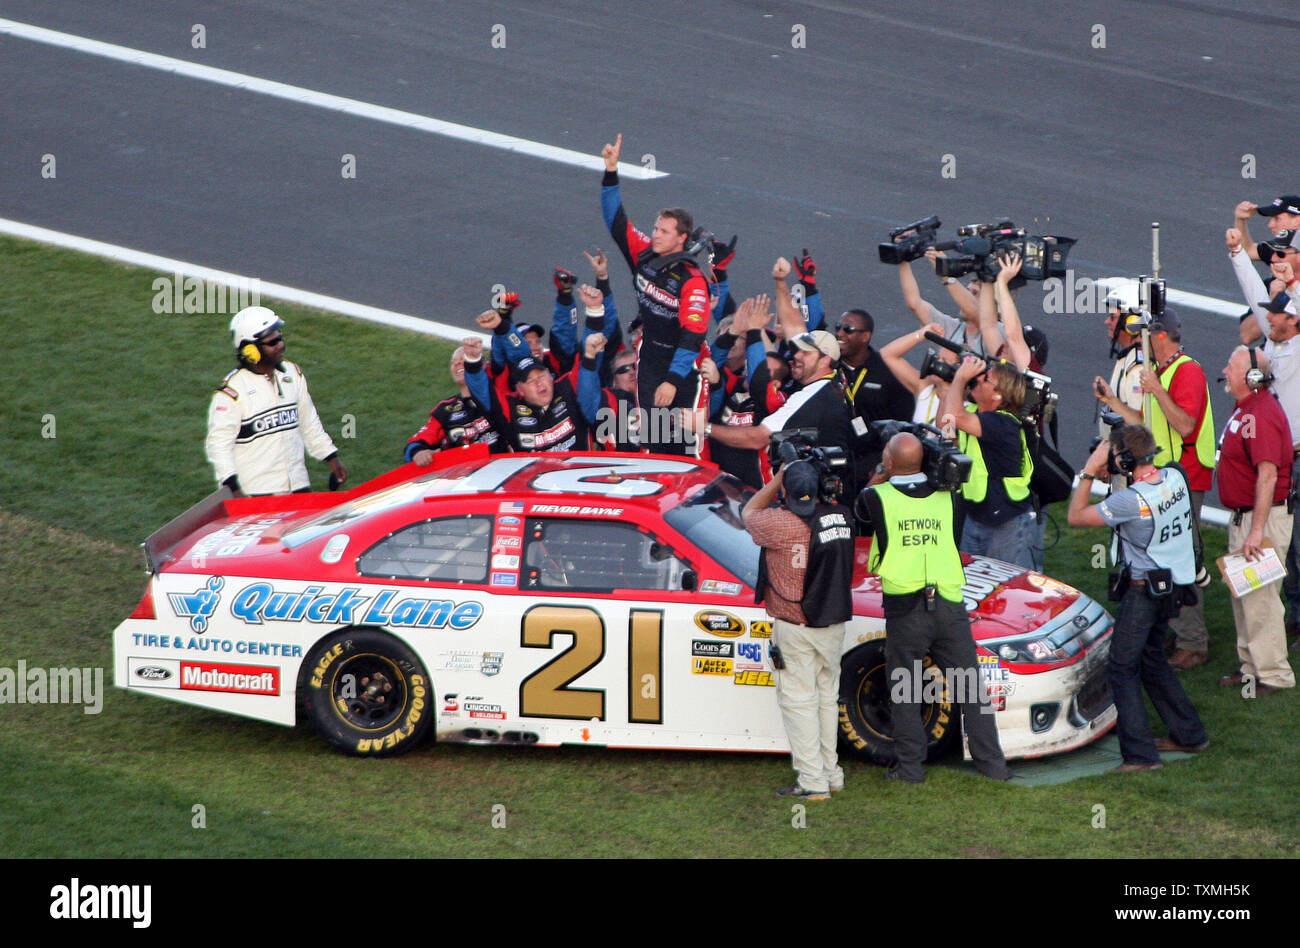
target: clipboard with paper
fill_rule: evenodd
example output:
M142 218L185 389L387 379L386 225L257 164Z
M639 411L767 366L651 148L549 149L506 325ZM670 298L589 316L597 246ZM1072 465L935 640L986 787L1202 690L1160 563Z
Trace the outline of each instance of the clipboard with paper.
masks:
M1271 541L1266 537L1261 544L1262 552L1261 559L1249 560L1239 552L1227 554L1218 558L1216 562L1233 598L1238 599L1265 586L1280 580L1286 575L1286 569Z

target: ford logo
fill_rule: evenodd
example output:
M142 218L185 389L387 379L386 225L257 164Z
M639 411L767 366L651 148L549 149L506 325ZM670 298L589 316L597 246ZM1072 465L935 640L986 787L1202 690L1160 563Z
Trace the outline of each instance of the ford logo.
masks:
M157 666L143 666L136 669L135 673L137 676L147 680L164 680L170 678L172 674L168 669Z

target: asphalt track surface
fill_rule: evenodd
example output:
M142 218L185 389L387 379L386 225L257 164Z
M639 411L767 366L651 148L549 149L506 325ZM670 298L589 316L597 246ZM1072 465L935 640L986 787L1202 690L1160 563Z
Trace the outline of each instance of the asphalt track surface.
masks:
M731 282L738 297L769 290L771 261L806 245L820 263L828 311L864 305L877 317L877 345L913 327L892 269L876 262L875 247L889 227L936 212L948 226L1008 216L1034 231L1079 238L1069 261L1079 276L1136 275L1150 268L1150 223L1160 220L1163 273L1174 288L1239 301L1222 242L1234 204L1300 190L1294 160L1300 12L1276 3L1180 0L1044 4L1036 0L888 3L482 3L220 2L16 0L0 3L2 18L592 154L621 130L626 161L669 172L660 180L624 182L624 200L634 221L648 231L658 207L679 203L717 234L742 236ZM529 319L548 317L552 266L580 267L582 247L612 247L599 217L597 172L7 36L0 36L0 216L469 328L499 282L521 292ZM1021 316L1048 331L1068 459L1081 464L1094 413L1087 380L1109 371L1101 316L1042 314L1036 286L1021 292ZM1237 323L1226 317L1183 309L1185 343L1214 379L1236 342ZM951 311L936 280L917 269L926 298ZM614 286L631 310L627 270L613 261ZM1231 404L1218 389L1213 406L1220 429ZM45 154L57 156L57 178L41 178ZM191 47L194 23L206 30L206 48ZM356 178L341 175L344 154L355 155ZM1255 178L1243 178L1245 155L1253 156ZM413 424L429 406L411 405ZM947 154L956 176L941 175Z

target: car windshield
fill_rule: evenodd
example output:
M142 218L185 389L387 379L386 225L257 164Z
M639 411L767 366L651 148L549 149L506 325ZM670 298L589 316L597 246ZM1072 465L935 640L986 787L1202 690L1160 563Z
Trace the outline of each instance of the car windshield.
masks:
M743 526L740 516L741 509L754 491L728 475L722 475L684 503L665 512L665 521L752 589L757 582L759 549Z

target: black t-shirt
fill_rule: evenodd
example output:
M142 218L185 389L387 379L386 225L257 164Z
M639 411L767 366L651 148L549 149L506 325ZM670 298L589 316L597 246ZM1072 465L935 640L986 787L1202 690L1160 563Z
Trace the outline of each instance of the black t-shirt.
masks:
M976 413L982 428L979 444L988 472L988 484L985 498L982 502L968 505L967 513L971 518L986 526L998 526L1031 509L1032 503L1030 497L1017 501L1008 500L1001 478L1019 476L1023 463L1019 420L1005 413L993 411Z

